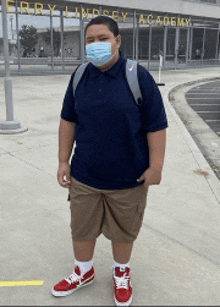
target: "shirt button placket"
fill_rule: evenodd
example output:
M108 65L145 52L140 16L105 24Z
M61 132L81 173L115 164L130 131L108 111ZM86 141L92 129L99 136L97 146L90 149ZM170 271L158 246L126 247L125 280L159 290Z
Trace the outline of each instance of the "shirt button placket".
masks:
M103 92L102 91L101 87L99 90L99 93ZM101 86L103 82L103 81L104 80L100 80Z

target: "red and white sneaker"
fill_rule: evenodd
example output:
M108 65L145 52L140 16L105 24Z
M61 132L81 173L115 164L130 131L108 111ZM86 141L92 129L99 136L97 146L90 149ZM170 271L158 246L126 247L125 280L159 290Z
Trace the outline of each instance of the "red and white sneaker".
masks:
M130 269L129 267L125 267L125 269L120 269L120 267L115 267L114 271L113 272L113 290L114 298L116 306L130 306L132 299L132 287L130 279Z
M60 296L58 297L66 296L72 293L76 290L84 286L91 284L94 280L95 275L94 272L94 268L92 265L91 269L81 276L80 268L76 265L74 272L69 277L62 280L54 286L52 290L52 294L55 296Z

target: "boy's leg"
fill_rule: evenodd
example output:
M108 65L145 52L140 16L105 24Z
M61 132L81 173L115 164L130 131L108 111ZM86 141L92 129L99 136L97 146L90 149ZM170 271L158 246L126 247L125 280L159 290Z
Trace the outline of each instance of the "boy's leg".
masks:
M129 262L131 255L133 244L133 242L129 243L115 242L112 241L112 249L114 260L114 262L112 267L113 279L113 284L114 298L116 306L130 306L132 299L132 288L130 280L130 267Z
M95 246L96 240L91 240L89 241L77 241L73 242L73 247L75 258L78 261L82 262L86 262L90 261L93 257L94 250Z
M95 276L94 271L93 262L92 260L96 241L96 237L100 236L104 210L102 203L103 195L96 189L85 185L79 182L72 177L71 178L70 196L71 222L72 237L74 256L75 254L75 261L73 274L57 283L52 290L52 294L55 296L65 296L70 294L77 289L93 282Z
M128 263L130 259L133 246L133 242L129 243L113 242L112 240L112 250L113 256L115 261L122 264Z
M130 265L129 263L133 247L133 243L137 237L142 224L143 217L146 204L147 189L142 185L135 188L120 190L113 192L105 193L105 222L102 231L105 236L111 240L112 244L112 250L114 261L112 268L113 280L113 295L116 306L130 306L132 299L132 287L130 277Z
M68 278L63 279L52 288L52 294L55 296L66 296L70 294L79 288L83 286L91 284L93 281L95 276L94 272L93 261L92 261L96 240L91 240L89 241L79 241L73 242L73 249L75 257L75 265L73 273Z

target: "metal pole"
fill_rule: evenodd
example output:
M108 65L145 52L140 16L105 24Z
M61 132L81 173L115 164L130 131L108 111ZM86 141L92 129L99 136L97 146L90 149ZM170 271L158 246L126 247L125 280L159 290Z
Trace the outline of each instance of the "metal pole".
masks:
M17 49L18 65L18 72L22 71L21 70L21 66L20 51L20 45L19 30L18 12L18 5L17 0L16 0L16 4L15 2L16 8L16 27L17 43Z
M63 12L61 9L60 14L60 18L61 34L61 56L62 66L62 70L66 69L65 68L64 61L64 23L63 16Z
M136 19L136 61L138 61L139 55L139 25Z
M51 14L50 17L50 23L51 39L51 56L52 66L52 70L54 70L54 49L53 34L53 18Z
M189 55L189 59L191 62L192 58L192 54L193 40L193 26L191 26L190 31L191 35L190 36L190 49L189 53L190 51Z
M218 48L218 54L219 52L218 57L219 63L220 61L220 48ZM220 22L219 24L219 32L220 30ZM219 41L218 47L220 44L220 43ZM219 39L220 41L220 36L219 35Z
M81 39L80 46L80 52L81 64L84 64L85 61L84 56L85 56L84 53L84 22L82 14L82 5L81 3L80 18L80 41Z
M10 16L11 28L12 41L13 39L14 41L13 27L13 18L14 17Z
M135 57L135 52L136 38L136 10L134 10L133 21L133 57L132 57L134 61Z
M203 61L205 50L205 43L206 29L206 25L204 25L203 41L202 54L202 64L203 66Z
M180 29L179 27L176 27L176 31L175 46L175 58L174 62L176 66L178 64L178 60L179 46Z
M152 42L152 27L150 24L149 31L149 49L148 64L148 70L150 70L150 66L151 56Z
M8 130L19 129L20 127L20 122L14 120L13 109L12 88L12 81L10 75L9 53L8 40L7 18L6 14L5 5L5 0L1 0L2 8L2 25L3 31L4 51L5 71L5 78L4 82L5 90L6 113L6 121L2 122L0 122L0 129L3 130Z
M168 27L165 27L164 30L164 34L163 49L163 56L162 63L164 69L166 62L167 44L168 28Z
M186 65L188 63L189 53L190 39L190 28L188 28L187 31L187 39L186 54Z
M219 46L220 32L220 24L219 22L219 27L217 31L217 37L216 46L216 50L215 61L218 61L219 59Z

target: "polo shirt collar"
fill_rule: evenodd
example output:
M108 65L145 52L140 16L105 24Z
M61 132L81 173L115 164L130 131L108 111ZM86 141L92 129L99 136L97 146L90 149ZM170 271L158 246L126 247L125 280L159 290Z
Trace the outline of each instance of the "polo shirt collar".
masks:
M122 53L123 52L119 51L120 52L120 56L116 63L108 70L104 72L106 74L112 75L111 76L116 78L117 76L122 63L124 62L124 58ZM91 78L95 78L102 74L103 72L96 67L92 64L90 63L91 66L90 73Z

